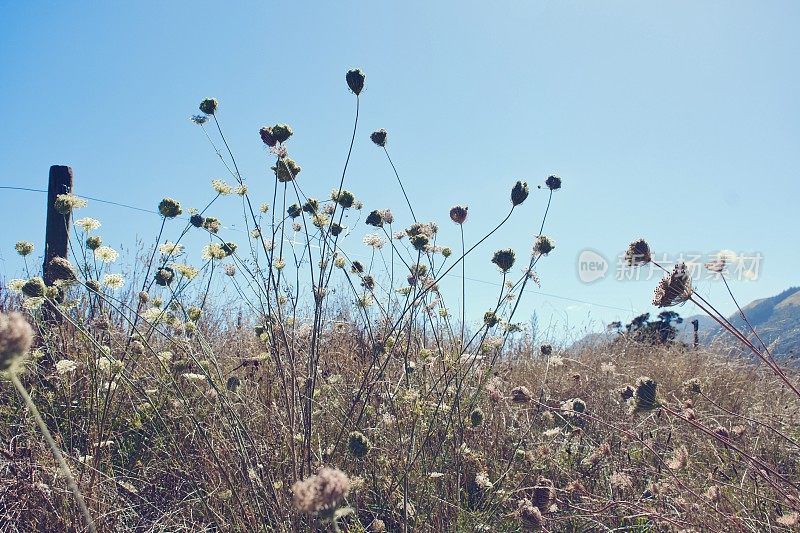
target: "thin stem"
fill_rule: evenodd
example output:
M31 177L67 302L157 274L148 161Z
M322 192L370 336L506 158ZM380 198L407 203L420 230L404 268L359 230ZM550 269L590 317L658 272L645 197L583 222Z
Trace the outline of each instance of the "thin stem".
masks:
M68 485L74 496L80 508L87 526L90 532L95 533L96 529L93 521L81 493L61 452L40 414L25 388L19 380L18 376L14 372L10 372L10 379L13 384L22 398L41 431L60 467L63 474L67 478Z

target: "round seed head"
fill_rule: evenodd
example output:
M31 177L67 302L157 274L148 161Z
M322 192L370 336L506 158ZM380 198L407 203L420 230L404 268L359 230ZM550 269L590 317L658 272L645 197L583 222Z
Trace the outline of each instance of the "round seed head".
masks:
M276 141L280 143L284 143L292 136L293 132L292 128L286 124L277 124L272 127L272 134Z
M102 238L99 236L89 236L86 240L86 245L87 249L94 251L102 245Z
M659 407L660 403L657 398L657 383L649 377L640 377L636 382L633 400L634 401L633 412L640 412L649 411Z
M561 184L562 182L560 177L552 175L546 179L545 184L548 189L552 191L557 190L561 188Z
M352 431L348 437L348 450L355 458L364 458L369 452L372 446L372 444L368 438L362 433L358 431Z
M205 218L199 214L194 214L190 216L190 221L191 225L197 228L203 227Z
M482 425L484 420L484 413L480 408L476 407L470 414L470 423L472 427L478 427Z
M370 136L371 141L378 146L383 147L386 145L387 137L387 131L384 129L380 129L373 132Z
M34 277L27 280L21 289L23 294L26 296L34 298L38 297L42 297L45 295L46 287L44 280L40 277Z
M379 210L374 210L370 212L365 221L367 225L370 225L376 227L383 227L383 218L382 218Z
M15 244L15 250L19 255L24 257L32 253L34 249L33 243L26 241L20 241Z
M76 272L73 266L67 259L60 257L53 257L47 266L47 272L48 278L54 281L59 280L71 281L76 279Z
M495 312L491 311L487 311L484 315L483 320L486 326L490 327L494 327L499 323L499 319Z
M468 213L468 206L462 206L458 205L451 208L449 214L452 221L458 224L462 224L466 221Z
M493 263L503 272L507 272L513 267L515 260L515 252L511 249L506 249L504 250L499 250L495 252L491 261Z
M164 198L159 204L158 209L161 215L167 218L174 218L178 216L182 213L182 209L179 202L171 198Z

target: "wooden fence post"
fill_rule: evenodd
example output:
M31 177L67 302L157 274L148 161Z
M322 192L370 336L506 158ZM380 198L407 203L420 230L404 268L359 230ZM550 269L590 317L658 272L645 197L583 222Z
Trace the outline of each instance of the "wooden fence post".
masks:
M71 193L73 189L73 172L71 167L58 165L50 166L47 200L46 233L43 271L45 283L49 286L53 284L52 276L48 272L48 264L55 257L68 258L68 232L71 220L71 214L63 215L54 208L57 195Z

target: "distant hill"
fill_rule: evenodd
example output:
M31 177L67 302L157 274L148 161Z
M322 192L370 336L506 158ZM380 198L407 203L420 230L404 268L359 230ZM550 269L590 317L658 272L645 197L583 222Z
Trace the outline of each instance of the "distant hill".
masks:
M800 287L792 287L772 297L754 300L742 308L748 319L776 357L793 357L800 356ZM681 340L691 343L692 331L691 321L696 318L699 322L700 341L707 345L715 341L730 344L736 341L712 319L704 314L695 316L685 317L682 325ZM749 334L749 329L738 312L727 319L744 333Z

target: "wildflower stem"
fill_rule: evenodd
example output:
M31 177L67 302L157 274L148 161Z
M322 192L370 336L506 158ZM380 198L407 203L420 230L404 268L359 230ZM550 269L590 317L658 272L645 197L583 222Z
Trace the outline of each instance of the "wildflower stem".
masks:
M10 379L19 394L23 399L49 446L53 455L57 461L64 476L66 477L68 485L74 496L80 508L87 526L90 532L95 533L96 531L95 526L82 495L60 450L36 407L25 388L20 381L16 373L10 372Z
M414 221L416 224L417 220L408 196L406 192L397 170L384 144L383 148L389 162L395 174L401 189L411 213Z

